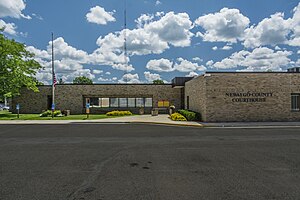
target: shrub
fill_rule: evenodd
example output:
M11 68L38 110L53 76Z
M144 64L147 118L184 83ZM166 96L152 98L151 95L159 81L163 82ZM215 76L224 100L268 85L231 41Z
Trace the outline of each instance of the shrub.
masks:
M48 117L52 116L52 111L50 110L46 110L48 111L44 111L44 112L40 114L40 117ZM62 114L60 110L55 110L53 114L55 116L53 117L62 116Z
M129 111L112 111L105 114L108 116L129 116L133 114Z
M187 119L182 115L178 113L175 113L171 115L171 120L176 121L187 121Z
M179 113L185 117L188 121L199 121L201 120L201 116L200 113L192 112L194 111L182 110L178 110L178 114Z

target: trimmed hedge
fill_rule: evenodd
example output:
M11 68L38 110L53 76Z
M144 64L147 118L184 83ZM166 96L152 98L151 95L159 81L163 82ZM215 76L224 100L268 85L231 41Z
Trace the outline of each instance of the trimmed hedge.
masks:
M107 112L106 115L109 116L129 116L133 114L129 111L110 111L112 112Z
M173 113L171 116L171 120L176 121L187 121L187 119L182 115L178 113Z
M50 110L48 110L40 114L40 117L48 117L52 116L52 111ZM62 114L60 110L55 110L53 114L55 116L53 117L62 116Z
M201 116L200 113L193 112L188 110L178 110L178 114L179 113L184 116L187 120L188 121L199 121L201 120Z

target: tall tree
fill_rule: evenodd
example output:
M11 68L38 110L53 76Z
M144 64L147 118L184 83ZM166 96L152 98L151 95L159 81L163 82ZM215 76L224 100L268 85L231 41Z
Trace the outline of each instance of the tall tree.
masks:
M153 84L164 84L164 81L159 79L155 80L153 80Z
M73 84L93 84L93 81L90 79L84 76L78 76L80 77L76 77L73 81Z
M14 41L16 40L9 39L2 34L0 29L0 96L13 97L11 96L19 95L20 88L25 87L38 93L37 82L35 77L37 70L42 68L38 62L34 60L34 54L26 50L26 46L24 44Z

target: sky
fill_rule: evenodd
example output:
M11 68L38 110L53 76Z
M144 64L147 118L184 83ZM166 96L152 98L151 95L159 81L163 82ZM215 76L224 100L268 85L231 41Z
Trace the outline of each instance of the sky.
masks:
M0 0L0 27L4 27L4 34L9 38L25 44L28 51L35 53L35 58L44 68L37 73L37 79L46 84L51 84L51 32L54 36L55 70L57 79L61 79L65 82L72 82L76 76L85 76L92 79L94 83L150 83L154 80L159 79L169 82L176 76L196 76L209 71L284 71L291 67L300 67L300 0L169 0L116 0L41 0L37 1L29 0ZM124 25L124 9L126 8L127 29ZM127 53L124 55L124 38L126 38Z

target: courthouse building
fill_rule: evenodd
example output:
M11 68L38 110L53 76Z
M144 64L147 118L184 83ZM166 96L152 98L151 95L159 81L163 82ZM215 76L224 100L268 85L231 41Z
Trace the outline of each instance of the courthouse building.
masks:
M85 105L89 102L91 113L105 113L112 110L129 110L135 113L139 113L141 109L148 115L153 108L158 108L162 112L166 112L169 106L174 105L176 109L186 109L201 113L202 120L208 122L254 121L300 121L300 72L292 69L287 72L208 72L195 78L177 77L172 80L172 84L164 84L160 85L152 84L108 84L76 85L70 84L56 85L55 92L55 97L56 109L65 110L70 110L72 114L78 114L85 113ZM20 104L20 113L41 113L43 110L50 109L52 103L51 86L39 86L40 93L35 93L24 88L21 91L21 95L12 100L13 113L15 111L16 104Z

